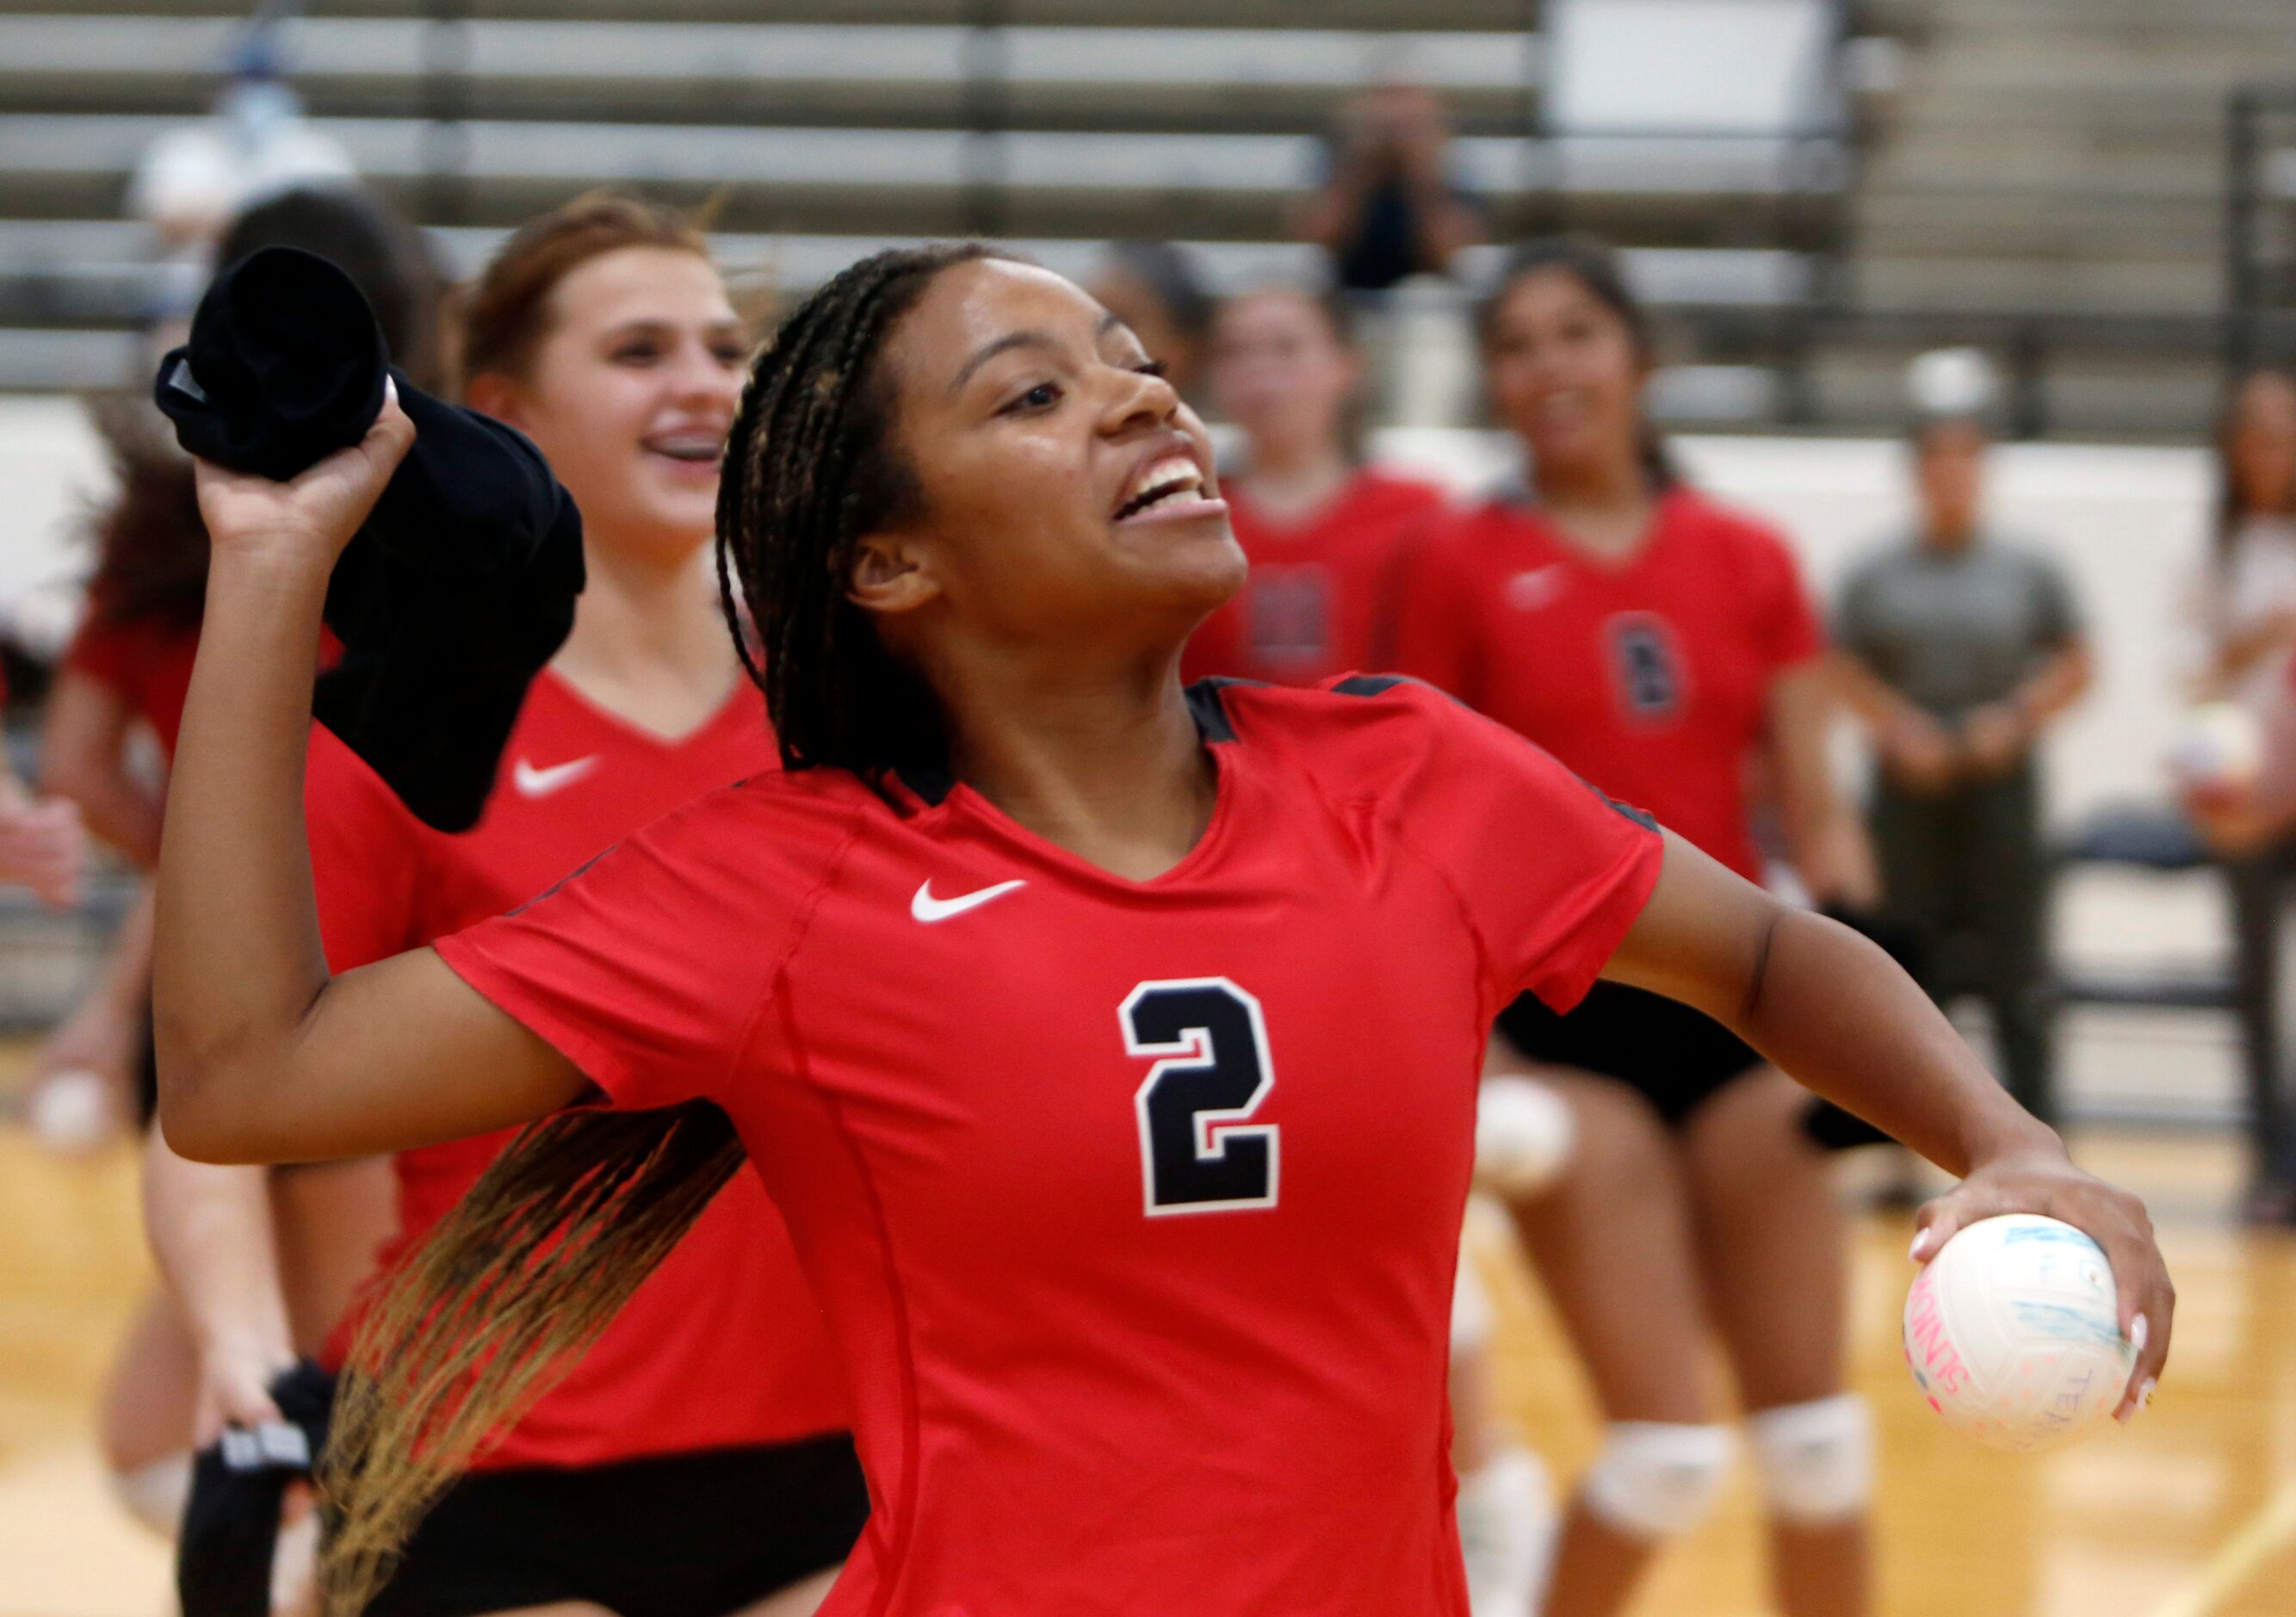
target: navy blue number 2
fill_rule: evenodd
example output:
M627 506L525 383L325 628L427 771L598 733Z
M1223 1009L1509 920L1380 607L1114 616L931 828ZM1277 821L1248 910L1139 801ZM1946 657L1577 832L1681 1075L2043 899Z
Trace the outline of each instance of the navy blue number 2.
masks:
M1277 1127L1247 1123L1274 1084L1261 1006L1255 997L1225 977L1144 981L1124 998L1119 1014L1128 1054L1157 1058L1136 1094L1146 1216L1270 1207L1277 1201L1280 1143Z

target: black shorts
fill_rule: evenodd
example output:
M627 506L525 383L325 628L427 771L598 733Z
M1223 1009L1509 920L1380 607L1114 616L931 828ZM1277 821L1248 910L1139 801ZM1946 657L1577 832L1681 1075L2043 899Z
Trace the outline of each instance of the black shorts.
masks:
M456 1484L416 1529L397 1572L368 1609L368 1617L470 1617L560 1602L591 1602L625 1617L723 1617L846 1558L869 1514L866 1490L850 1439L839 1434L789 1444L670 1455L584 1468L525 1468L475 1472Z
M1524 1055L1541 1063L1572 1067L1627 1084L1646 1096L1669 1128L1679 1128L1701 1104L1733 1080L1761 1067L1766 1058L1711 1018L1674 1000L1616 983L1598 982L1578 1007L1560 1016L1532 995L1523 995L1500 1013L1496 1027Z

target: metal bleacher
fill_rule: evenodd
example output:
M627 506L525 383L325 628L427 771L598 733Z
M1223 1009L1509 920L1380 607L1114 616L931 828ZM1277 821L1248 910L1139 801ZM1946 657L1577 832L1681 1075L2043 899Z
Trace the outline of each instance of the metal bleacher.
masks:
M1832 0L1725 0L1752 11L1801 16L1825 84L1810 126L1714 129L1559 119L1558 59L1576 37L1555 24L1577 0L650 0L643 6L594 0L349 0L308 6L284 36L286 73L315 120L467 266L517 219L592 184L617 183L712 207L728 259L801 287L883 239L971 233L1015 240L1058 268L1078 268L1111 236L1169 236L1193 243L1215 282L1232 283L1309 262L1288 238L1287 212L1318 173L1322 134L1345 96L1385 75L1404 74L1437 87L1455 111L1458 176L1487 201L1497 237L1568 224L1629 243L1636 272L1657 300L1688 309L1774 308L1806 299L1838 256L1854 165L1851 108L1838 80L1849 8ZM244 6L191 0L0 0L0 390L99 385L116 379L153 286L148 234L121 215L129 175L152 137L208 111Z

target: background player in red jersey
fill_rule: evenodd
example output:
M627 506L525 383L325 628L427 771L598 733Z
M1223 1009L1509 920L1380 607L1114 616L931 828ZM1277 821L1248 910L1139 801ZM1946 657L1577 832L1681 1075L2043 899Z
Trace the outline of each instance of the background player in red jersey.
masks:
M845 1365L876 1511L826 1611L887 1617L1140 1612L1459 1614L1464 1605L1442 1441L1447 1317L1488 1017L1526 989L1568 1009L1601 973L1687 999L1966 1179L1926 1212L1929 1237L2004 1208L2042 1208L2097 1235L2147 1336L2127 1406L2162 1363L2173 1298L2140 1203L2077 1171L1882 953L1610 804L1538 750L1419 685L1374 680L1328 692L1180 686L1186 635L1242 581L1202 431L1125 330L1057 275L964 250L879 253L809 297L758 364L729 441L720 551L749 605L786 770L689 804L515 915L330 980L299 847L312 638L332 564L412 436L395 409L358 445L285 486L201 468L217 565L165 841L157 991L170 1140L196 1156L250 1159L389 1150L565 1112L523 1138L455 1213L360 1356L382 1400L353 1400L338 1595L347 1605L402 1499L625 1289L747 1150L785 1211ZM480 1390L441 1408L421 1384L475 1352L486 1365Z
M588 583L566 644L527 695L484 817L471 833L451 836L423 826L347 747L319 731L305 792L319 913L331 966L343 972L519 904L659 813L777 762L760 701L731 653L702 561L714 513L719 459L750 343L699 234L675 214L630 199L583 198L528 225L504 246L474 288L463 329L469 402L529 434L582 510ZM716 1617L766 1601L775 1614L811 1611L867 1513L827 1345L783 1226L754 1178L731 1186L596 1345L430 1516L373 1611L435 1617L536 1608L634 1617ZM262 1170L189 1164L160 1146L150 1161L156 1245L202 1340L201 1438L280 1418L268 1383L293 1361ZM397 1227L380 1260L386 1269L419 1244L507 1143L494 1134L398 1154Z
M156 861L163 798L200 630L209 552L188 460L135 412L102 416L119 487L91 522L96 554L86 620L55 682L42 732L44 784L79 804L89 828L143 869ZM418 386L435 382L439 279L418 235L384 204L356 188L279 193L239 217L217 248L230 260L271 244L324 252L342 265L365 293L390 344ZM188 1482L198 1348L173 1298L160 1293L138 1310L104 1391L102 1433L117 1494L140 1522L163 1534L175 1531ZM116 1112L147 1113L153 1096L150 1049L151 915L148 897L128 912L98 980L40 1049L32 1082L45 1085L70 1075L119 1096ZM309 1236L287 1301L301 1342L315 1346L389 1225L388 1185L375 1173L353 1166L302 1169L275 1176L281 1211ZM139 728L157 743L156 775L136 759Z
M1365 373L1343 301L1292 286L1271 285L1226 300L1214 321L1210 386L1222 414L1242 431L1242 456L1219 479L1234 532L1250 565L1243 588L1195 632L1182 660L1184 679L1221 677L1304 686L1393 661L1392 606L1406 546L1443 504L1440 490L1364 464L1357 419ZM1462 1261L1454 1313L1450 1391L1460 1532L1476 1617L1526 1617L1552 1540L1554 1510L1543 1466L1499 1418L1490 1350L1491 1311L1472 1262Z
M1197 630L1183 660L1184 677L1226 676L1303 686L1346 672L1384 668L1392 661L1390 604L1406 543L1443 505L1439 488L1364 464L1356 438L1364 365L1350 337L1344 304L1294 287L1270 286L1228 300L1214 324L1212 385L1223 412L1242 433L1241 462L1221 476L1234 534L1251 566L1244 587Z
M1610 254L1584 243L1550 241L1519 249L1483 319L1488 389L1498 414L1526 447L1535 485L1466 512L1417 554L1400 632L1400 668L1425 676L1545 748L1603 790L1635 803L1751 882L1764 874L1751 833L1747 782L1760 762L1775 794L1794 869L1818 900L1872 900L1863 846L1827 776L1822 637L1784 541L1675 480L1640 403L1652 363L1647 331ZM1863 1406L1844 1393L1845 1238L1824 1153L1804 1129L1808 1096L1757 1050L1709 1016L1624 985L1603 984L1568 1016L1526 998L1499 1017L1493 1063L1534 1063L1573 1104L1579 1153L1556 1191L1518 1206L1519 1225L1612 1424L1606 1449L1583 1480L1564 1528L1548 1610L1556 1617L1616 1612L1660 1541L1693 1525L1719 1487L1730 1449L1702 1386L1710 1320L1734 1368L1773 1517L1777 1595L1791 1617L1849 1617L1866 1603L1865 1510L1871 1445Z

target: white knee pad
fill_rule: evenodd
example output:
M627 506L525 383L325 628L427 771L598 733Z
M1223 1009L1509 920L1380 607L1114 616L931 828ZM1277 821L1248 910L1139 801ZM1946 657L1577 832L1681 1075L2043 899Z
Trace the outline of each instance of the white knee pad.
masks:
M1732 1431L1726 1426L1620 1421L1609 1426L1605 1448L1580 1482L1587 1506L1606 1524L1645 1539L1672 1537L1696 1526L1711 1506L1726 1475L1732 1450Z
M191 1488L193 1461L189 1452L170 1456L130 1471L110 1471L109 1477L115 1499L137 1523L170 1541L177 1536Z
M1561 1176L1575 1144L1575 1120L1569 1105L1550 1086L1521 1077L1501 1075L1485 1079L1479 1093L1475 1142L1476 1182L1496 1194L1513 1200L1532 1195L1549 1187Z
M1817 1523L1841 1521L1863 1514L1870 1496L1874 1462L1874 1441L1870 1412L1865 1399L1852 1393L1759 1412L1747 1420L1750 1440L1769 1506L1774 1515L1791 1522Z
M1488 1296L1471 1259L1463 1252L1457 1262L1450 1326L1450 1346L1454 1354L1478 1349L1488 1342L1495 1325Z

